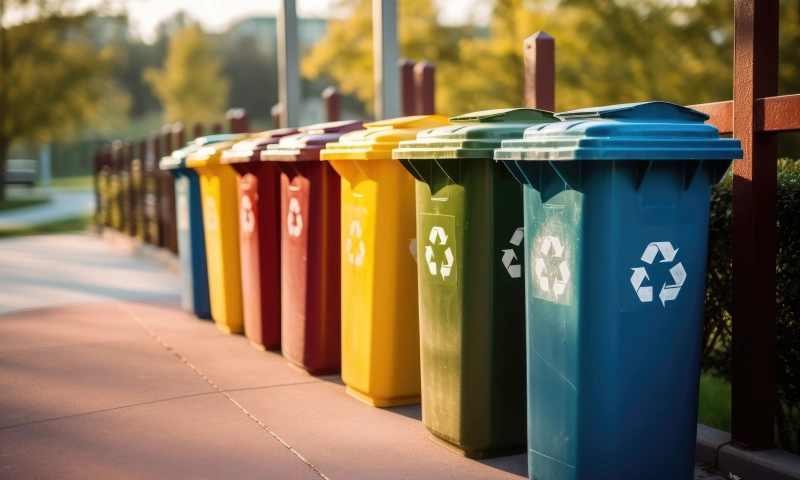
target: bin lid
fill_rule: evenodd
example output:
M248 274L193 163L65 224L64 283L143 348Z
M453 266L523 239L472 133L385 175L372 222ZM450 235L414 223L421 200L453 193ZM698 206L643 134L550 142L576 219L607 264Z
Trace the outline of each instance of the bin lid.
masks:
M444 159L462 158L489 159L493 158L495 148L499 148L503 139L520 138L525 130L535 124L558 122L553 113L540 110L520 108L479 111L450 118L451 125L443 126L420 131L414 140L401 141L393 153L394 159Z
M203 145L198 149L187 156L185 160L185 167L192 168L219 165L222 152L230 148L246 136L241 135L237 135L234 139Z
M502 147L495 152L495 160L727 160L743 158L740 140L720 138L718 129L712 125L704 123L710 116L690 108L666 102L655 101L576 110L557 114L564 122L528 128L523 139L503 141Z
M299 128L299 133L281 138L278 144L268 145L266 150L261 151L261 161L320 161L319 153L328 143L337 141L343 134L363 128L364 122L349 120L316 124Z
M284 128L261 132L248 139L238 142L229 149L222 152L220 160L224 164L260 161L260 155L261 151L266 149L268 145L275 144L279 142L282 137L298 133L298 129L294 128Z
M217 135L202 136L189 141L185 147L174 151L169 155L162 158L159 163L160 170L168 170L182 168L186 168L185 161L188 155L195 152L205 145L232 140L242 137L240 134L215 134Z
M356 160L391 159L392 151L401 141L415 139L420 131L449 124L447 117L439 115L420 115L403 117L378 121L364 124L365 129L343 134L337 143L328 143L320 155L320 160Z

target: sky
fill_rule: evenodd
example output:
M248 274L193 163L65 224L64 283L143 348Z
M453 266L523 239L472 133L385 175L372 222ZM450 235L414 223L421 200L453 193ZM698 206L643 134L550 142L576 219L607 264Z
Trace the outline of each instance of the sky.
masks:
M184 0L127 0L125 3L131 22L138 33L145 42L153 41L155 37L155 29L159 22L181 10L187 11L209 31L217 32L226 30L228 26L238 20L252 16L277 15L281 0ZM442 12L438 20L444 24L462 24L470 22L472 16L477 19L489 18L489 0L435 0ZM333 15L336 0L296 0L298 15L302 17L328 17Z

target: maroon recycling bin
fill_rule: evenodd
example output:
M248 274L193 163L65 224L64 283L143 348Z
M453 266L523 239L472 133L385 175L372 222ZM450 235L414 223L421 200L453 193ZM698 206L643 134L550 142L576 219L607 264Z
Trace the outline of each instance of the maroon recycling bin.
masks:
M245 335L256 348L277 349L281 344L281 330L280 235L281 231L280 210L280 177L278 169L266 162L261 162L261 151L266 149L268 145L277 143L284 136L297 133L298 129L289 128L264 132L236 144L230 149L222 152L221 163L230 164L239 175L238 183L239 199L240 252Z
M261 160L270 162L279 172L281 203L281 347L283 355L289 362L313 375L335 373L340 370L341 343L340 328L341 301L340 294L340 178L328 163L319 161L320 152L328 143L337 141L342 134L363 128L363 121L342 121L318 124L300 128L298 134L283 137L278 144L271 145L261 152Z

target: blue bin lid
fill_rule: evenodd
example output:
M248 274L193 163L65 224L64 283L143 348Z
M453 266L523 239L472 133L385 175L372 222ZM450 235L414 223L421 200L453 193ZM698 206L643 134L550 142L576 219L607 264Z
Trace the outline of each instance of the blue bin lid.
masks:
M740 140L720 138L718 129L712 125L704 123L710 116L690 108L666 102L657 101L581 109L555 114L564 121L530 127L524 133L524 138L520 140L504 140L500 149L495 150L495 160L724 160L739 159L743 157Z

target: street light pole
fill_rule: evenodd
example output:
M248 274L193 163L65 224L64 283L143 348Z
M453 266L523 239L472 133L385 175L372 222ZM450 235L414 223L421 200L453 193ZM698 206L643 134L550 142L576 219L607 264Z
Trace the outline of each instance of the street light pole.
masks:
M277 26L278 40L279 82L279 96L283 109L281 113L281 127L297 127L299 120L299 112L301 97L301 85L298 64L299 55L298 34L298 25L296 9L296 0L282 0Z
M375 93L375 115L376 119L392 118L400 115L400 89L397 71L398 57L397 24L397 0L373 0L373 42Z

